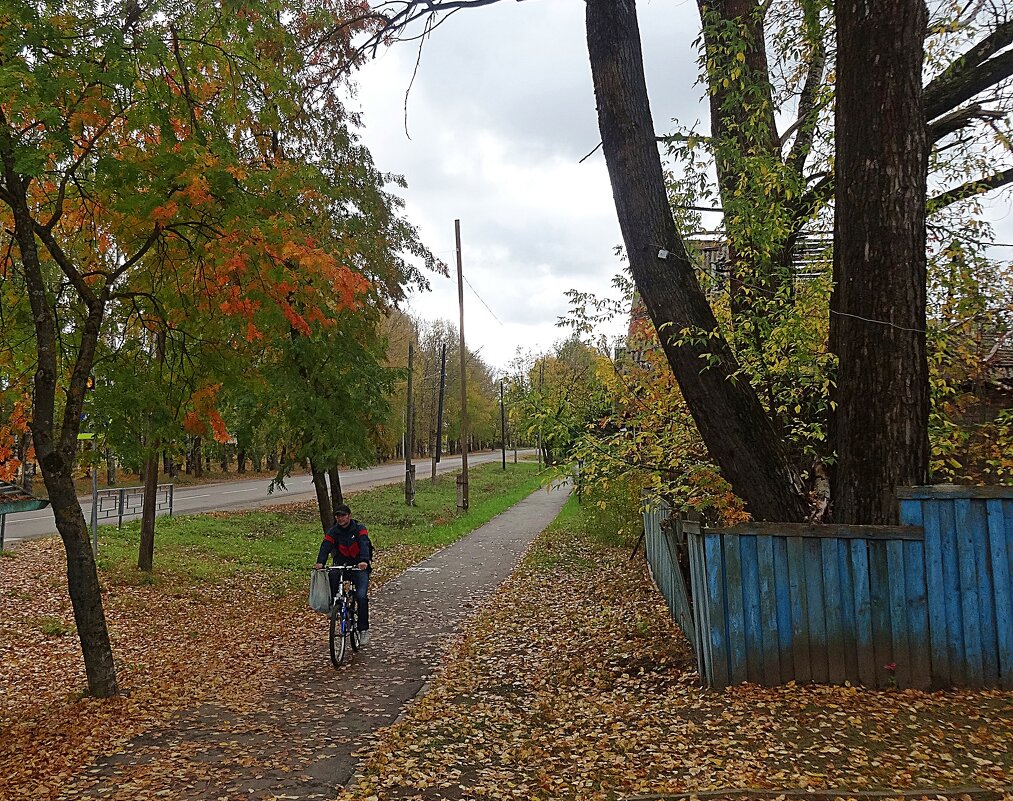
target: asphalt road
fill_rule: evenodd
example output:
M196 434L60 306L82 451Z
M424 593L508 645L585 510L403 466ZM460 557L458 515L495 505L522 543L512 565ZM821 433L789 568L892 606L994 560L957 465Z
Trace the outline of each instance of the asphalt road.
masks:
M304 500L315 495L311 477L307 475L292 476L286 483L286 488L269 493L270 478L264 477L175 488L173 494L173 515L197 514L216 510L249 508ZM21 541L56 535L56 528L52 510L48 507L41 510L6 515L4 548L13 548ZM343 492L362 490L377 486L403 482L406 468L402 462L358 470L343 470L340 475ZM501 460L501 452L469 453L469 466ZM439 474L460 469L460 455L443 457L438 467ZM416 461L416 480L422 480L431 476L431 460ZM79 498L86 522L90 520L91 508L91 496ZM115 518L100 520L100 526L117 522ZM140 514L124 514L124 520L136 519ZM507 452L508 463L512 463L514 457L512 451ZM535 451L520 451L524 456Z

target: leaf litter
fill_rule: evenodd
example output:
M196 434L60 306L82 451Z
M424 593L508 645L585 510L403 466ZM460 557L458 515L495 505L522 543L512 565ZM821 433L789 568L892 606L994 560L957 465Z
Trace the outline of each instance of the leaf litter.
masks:
M970 786L1000 793L1013 782L1013 693L998 691L877 691L854 687L741 685L719 692L700 688L690 649L674 625L641 560L620 569L629 554L556 528L541 536L516 574L488 599L455 642L441 671L397 723L359 744L360 774L348 790L310 791L313 768L328 760L341 731L293 739L291 729L313 713L307 702L288 702L275 691L281 683L306 685L313 700L320 652L318 620L299 597L275 598L268 582L249 577L242 592L219 585L163 586L108 584L103 594L124 697L102 701L80 696L86 680L71 614L58 539L23 544L3 565L0 657L0 801L86 799L336 799L375 801L468 799L610 799L698 793L710 799L785 794L828 797L886 789L926 790L929 797ZM39 625L46 618L69 625L69 636L58 628ZM196 726L207 732L202 739L188 736Z
M369 798L379 801L462 799L602 799L707 794L707 798L791 795L815 798L889 790L971 797L965 788L981 788L990 797L1013 797L1003 790L1013 782L1013 693L994 690L933 692L874 690L850 686L787 686L768 688L745 684L719 691L701 688L691 648L674 624L641 559L631 563L628 550L606 546L557 527L539 536L525 562L468 627L426 694L411 704L402 720L382 733L375 751L365 756L357 784L339 796L340 801Z

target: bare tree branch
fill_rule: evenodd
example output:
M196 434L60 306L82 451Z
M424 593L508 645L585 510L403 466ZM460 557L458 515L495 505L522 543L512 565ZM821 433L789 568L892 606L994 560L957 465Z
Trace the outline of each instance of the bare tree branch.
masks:
M930 142L937 142L947 136L963 129L977 121L993 119L1001 119L1006 117L1007 113L1003 111L986 109L978 103L973 105L958 109L933 121L928 127L928 134Z
M1013 167L1003 171L971 181L966 182L957 187L946 191L929 199L927 205L929 214L953 203L980 195L1013 183Z
M813 49L805 81L800 95L798 119L793 127L799 130L785 163L801 174L811 149L814 135L822 105L816 102L817 94L822 83L826 60L826 47L822 39L818 39ZM782 145L790 132L790 128L782 140Z
M930 121L957 108L961 104L1013 74L1013 51L1004 51L1013 41L1013 19L999 24L995 30L955 61L925 87L923 97L926 119Z
M397 41L409 41L420 36L403 38L404 31L415 22L463 9L483 7L499 2L499 0L387 0L344 22L341 28L371 23L377 27L357 50L358 54L367 54L374 56L381 45ZM431 23L430 30L440 23Z

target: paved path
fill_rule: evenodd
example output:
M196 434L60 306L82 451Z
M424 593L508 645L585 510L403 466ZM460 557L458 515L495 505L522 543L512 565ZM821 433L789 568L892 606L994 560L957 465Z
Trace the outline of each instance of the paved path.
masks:
M407 701L418 693L439 664L451 635L510 574L532 540L555 518L570 492L565 488L547 492L541 489L461 540L412 567L371 595L371 642L339 670L330 669L324 635L307 642L297 668L281 678L268 701L248 710L226 709L211 702L191 711L171 727L136 739L125 753L110 757L84 772L91 778L68 790L67 798L102 798L135 783L156 798L159 790L190 801L249 799L328 799L352 778L358 760L354 754L377 729L394 723Z

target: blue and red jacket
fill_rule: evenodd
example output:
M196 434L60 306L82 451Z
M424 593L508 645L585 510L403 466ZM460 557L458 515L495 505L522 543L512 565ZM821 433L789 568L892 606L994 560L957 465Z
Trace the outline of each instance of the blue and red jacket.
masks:
M364 561L368 563L372 560L373 550L366 527L352 518L347 526L343 527L336 523L325 534L319 550L317 564L325 564L330 554L334 565L354 565Z

